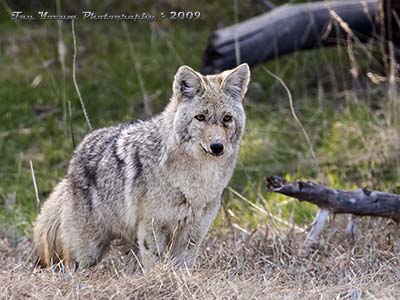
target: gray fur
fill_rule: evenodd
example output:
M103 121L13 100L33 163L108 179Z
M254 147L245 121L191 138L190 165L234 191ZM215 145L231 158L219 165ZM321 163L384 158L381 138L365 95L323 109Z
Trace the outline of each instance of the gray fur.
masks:
M171 101L163 112L149 120L100 129L89 134L76 149L70 162L67 176L57 185L42 209L34 227L34 241L36 253L42 265L47 266L61 258L68 265L77 263L82 268L92 266L99 262L108 249L112 240L121 238L130 243L137 243L143 265L148 268L165 256L172 258L177 264L190 266L194 263L199 247L218 211L222 194L232 175L237 158L240 140L245 126L245 117L242 100L246 92L250 74L248 66L244 64L234 69L214 76L203 76L186 66L180 67L175 77ZM209 145L216 142L224 144L224 152L220 157L213 156ZM223 117L228 114L233 117L225 123ZM204 115L204 121L196 120L197 115Z

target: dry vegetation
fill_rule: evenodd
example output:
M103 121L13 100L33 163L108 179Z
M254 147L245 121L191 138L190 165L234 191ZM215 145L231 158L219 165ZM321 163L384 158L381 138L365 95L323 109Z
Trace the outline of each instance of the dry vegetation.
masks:
M30 232L37 208L29 161L33 161L41 201L46 198L57 181L65 174L72 147L63 99L71 99L76 137L78 141L88 132L72 82L72 41L70 24L64 24L67 68L63 69L57 62L57 35L55 23L16 26L0 19L1 56L5 59L4 68L0 75L0 113L3 117L0 123L0 184L0 299L289 299L400 299L400 239L397 223L382 219L364 218L354 240L345 234L344 218L338 218L324 230L320 243L306 256L300 251L306 235L301 226L310 222L316 207L266 192L263 178L268 175L283 175L292 179L317 177L307 144L293 120L286 94L281 85L261 68L253 69L247 109L248 123L237 168L229 190L225 195L222 209L204 245L196 268L175 270L168 265L143 273L133 255L120 255L116 248L99 266L74 273L67 270L34 270ZM367 59L355 44L354 50L359 69L357 79L350 76L350 55L345 47L295 54L265 65L284 79L293 94L296 111L311 139L319 162L324 183L339 188L365 187L397 193L400 189L399 127L400 117L398 96L390 96L391 85L396 91L397 81L390 82L388 74L379 61ZM132 36L134 56L128 50L126 29L118 23L76 23L78 48L77 75L87 109L95 128L140 117L146 112L141 103L147 94L139 88L138 78L142 78L148 93L154 100L151 105L152 112L161 111L169 97L171 76L182 63L198 66L207 36L223 20L230 25L233 7L230 1L211 2L203 7L206 18L199 23L177 24L127 24ZM251 10L246 1L239 2L244 19L261 12ZM375 44L366 44L371 53L377 52ZM174 8L176 1L159 1ZM143 68L132 68L139 61ZM215 15L216 10L226 16Z
M285 231L270 226L248 233L230 227L212 232L204 246L197 267L191 270L183 269L175 270L167 265L143 273L132 255L119 255L119 251L115 250L99 265L94 268L73 273L67 270L55 271L33 269L30 239L21 239L16 247L12 247L10 241L4 238L0 242L0 299L18 299L22 298L41 299L398 299L400 295L398 245L396 241L398 237L397 226L391 221L365 218L355 240L350 240L342 230L341 220L336 220L324 233L320 244L307 256L302 255L300 250L305 234L296 234L292 228Z

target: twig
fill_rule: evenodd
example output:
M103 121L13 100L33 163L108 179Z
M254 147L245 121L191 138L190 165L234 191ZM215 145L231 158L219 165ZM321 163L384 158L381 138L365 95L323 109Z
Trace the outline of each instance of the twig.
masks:
M32 178L34 187L38 210L40 209L40 200L39 196L38 189L35 176L34 170L32 162L32 160L30 160L30 166Z
M227 189L239 198L247 203L255 209L269 217L273 222L276 228L279 229L279 226L274 222L276 221L285 225L289 227L292 227L297 231L301 233L305 231L303 229L280 218L274 215L265 209L261 207L250 201L242 195L233 189L229 187L227 187Z
M65 62L66 52L66 47L63 39L62 26L62 20L60 19L61 20L57 20L58 44L57 42L58 54L58 58L61 65L62 81L62 96L63 118L63 126L64 136L66 136L66 118L67 113L66 102L66 66ZM58 15L61 15L61 7L60 0L56 0L56 10Z
M12 236L12 246L15 247L18 245L17 228L14 211L16 200L17 193L17 189L19 184L22 166L22 154L20 154L19 157L18 169L16 178L13 191L11 195L7 199L5 203L5 208L9 210L10 214L10 218L12 226L11 228Z
M138 64L134 54L133 44L127 27L126 22L122 22L122 25L123 29L128 41L129 51L132 61L135 67L136 74L138 78L139 83L143 99L144 109L145 114L149 117L152 113L150 107L151 101L153 100L147 93L145 88L144 83L143 77L141 73L139 64Z
M69 115L68 113L69 118L70 130L72 142L73 148L74 150L76 145L75 139L73 123L72 114L71 102L69 100L68 102L68 107Z
M347 23L332 9L330 9L329 12L331 18L335 20L346 33L348 36L347 38L353 39L368 58L369 59L373 58L372 57L371 51L369 51L367 47L364 45L362 43L355 33L353 32L348 23Z
M313 159L318 175L319 178L321 178L321 174L319 164L310 139L306 131L298 117L295 111L292 97L291 93L289 89L283 80L277 75L273 73L263 66L262 65L263 70L280 82L280 83L284 88L287 93L289 101L289 103L292 115L296 123L302 132L307 143Z
M166 36L167 34L165 31L161 30L157 24L157 22L151 22L150 25L152 31L155 30L157 31L161 38L163 38L166 43L168 47L171 51L176 57L176 58L181 65L184 64L184 61L180 54L178 52L175 46L174 46L173 40L171 37Z
M136 260L137 263L143 274L144 272L145 274L144 269L144 268L141 263L140 260L136 254L134 250L131 249L130 251Z
M357 233L358 227L357 223L358 219L359 218L353 215L350 215L349 218L348 223L346 229L346 233L350 236L352 240L356 240L355 239Z
M351 66L350 72L355 80L359 77L358 65L354 55L354 46L351 40L352 40L353 37L356 41L356 38L353 33L349 26L335 11L331 9L329 13L330 13L331 16L340 26L347 34L347 44L349 59Z
M74 25L74 18L72 21L72 31L74 48L73 61L73 81L78 97L79 98L82 110L87 123L90 130L91 132L93 129L89 119L88 115L85 108L84 102L79 89L76 79L76 60L77 52L76 39Z
M325 222L330 213L329 210L325 209L319 209L315 218L315 219L311 225L310 230L307 236L307 238L304 245L303 246L303 250L307 253L308 253L312 246L318 242L319 240L320 233L322 232Z

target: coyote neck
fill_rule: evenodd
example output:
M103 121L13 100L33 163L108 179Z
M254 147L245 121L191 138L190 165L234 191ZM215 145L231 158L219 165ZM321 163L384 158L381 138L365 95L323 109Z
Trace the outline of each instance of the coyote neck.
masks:
M163 115L162 123L164 135L162 137L165 148L160 164L162 172L160 175L166 178L167 182L173 187L178 189L186 195L196 195L207 202L219 199L231 176L236 162L237 152L228 157L210 157L205 154L203 158L193 157L185 152L183 146L178 143L173 127L173 119L168 118L168 110L166 110Z

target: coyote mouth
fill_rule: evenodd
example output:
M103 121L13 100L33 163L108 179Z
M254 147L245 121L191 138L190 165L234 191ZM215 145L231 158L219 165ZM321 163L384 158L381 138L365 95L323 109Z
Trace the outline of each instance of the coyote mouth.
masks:
M216 157L223 155L223 152L217 153L219 154L213 153L209 151L201 144L200 145L201 147L205 153L210 155Z

